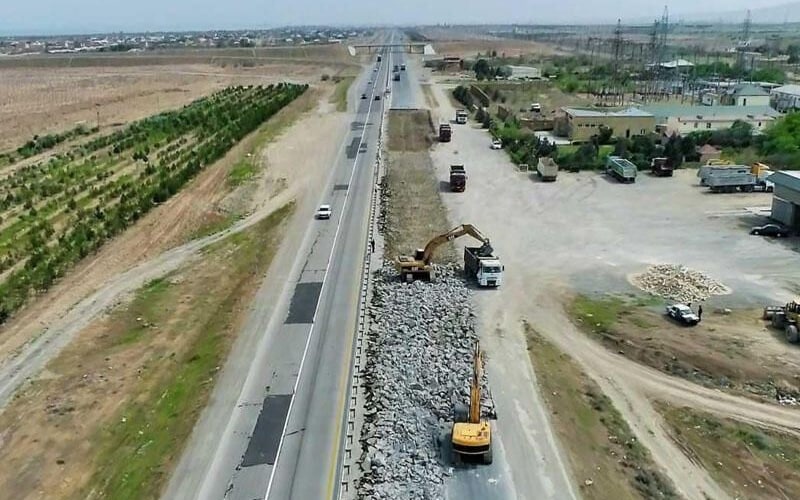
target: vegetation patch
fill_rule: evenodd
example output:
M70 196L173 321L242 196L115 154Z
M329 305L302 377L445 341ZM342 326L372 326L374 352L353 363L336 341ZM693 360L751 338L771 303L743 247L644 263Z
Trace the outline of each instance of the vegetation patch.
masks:
M330 102L335 104L337 112L343 112L347 111L347 99L349 90L355 78L352 76L347 76L343 77L336 77L337 80L334 92L330 99Z
M46 290L73 265L175 194L204 168L224 156L232 147L280 110L306 91L307 86L281 84L266 86L230 87L177 110L159 114L134 123L111 134L95 137L47 160L19 167L0 184L0 273L6 273L0 285L0 323L2 323L33 294ZM248 169L241 169L240 174L246 177Z
M728 419L722 419L709 414L685 407L680 407L659 403L657 407L669 425L673 438L691 459L699 462L733 498L741 498L770 500L784 498L800 498L800 444L800 439L794 436L760 428Z
M582 497L586 499L679 499L670 481L658 470L646 448L639 442L617 410L594 382L580 370L573 360L536 332L529 324L525 324L528 353L536 374L539 387L552 416L552 421L561 442L567 449L575 482L579 485Z

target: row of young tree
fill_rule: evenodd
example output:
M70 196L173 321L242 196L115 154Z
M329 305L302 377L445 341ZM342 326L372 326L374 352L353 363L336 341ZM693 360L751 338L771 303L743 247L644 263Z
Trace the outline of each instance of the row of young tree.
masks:
M164 144L164 136L177 138L163 122L172 123L185 134L196 134L198 141L191 147L185 147L182 154L170 163L148 164L135 179L128 174L98 187L84 177L61 189L59 201L71 212L68 223L55 230L48 219L29 217L15 248L0 248L0 264L6 269L20 263L0 285L0 324L25 302L30 294L45 290L72 265L98 248L106 241L136 221L154 207L170 198L205 167L222 157L239 141L304 92L308 86L282 84L277 86L228 89L175 112L160 115L160 120L146 120L131 125L113 140L104 140L109 150L123 138L136 137L139 143L130 145L136 152L145 151L144 146L155 141ZM66 193L75 193L78 187L88 192L81 202L63 198ZM104 202L90 207L82 202L90 198L99 198ZM117 162L109 161L110 168L131 159L119 157ZM51 198L44 206L59 206ZM86 168L94 163L80 162ZM184 127L191 122L195 127ZM138 152L137 161L143 161Z

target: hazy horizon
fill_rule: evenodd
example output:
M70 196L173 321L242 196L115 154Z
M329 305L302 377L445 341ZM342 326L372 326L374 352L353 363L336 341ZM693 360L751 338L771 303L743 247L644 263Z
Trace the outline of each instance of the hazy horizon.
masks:
M43 0L35 4L20 2L0 7L0 36L87 34L91 33L263 29L285 26L317 25L338 26L357 26L435 24L594 24L613 23L618 17L624 22L640 22L661 17L665 1L618 0L611 9L605 8L599 13L595 12L596 0L561 0L557 11L550 0L497 0L489 10L484 1L470 0L429 2L425 0L406 0L401 8L362 0L273 0L266 7L253 0L240 0L233 5L211 0L174 0L170 2L151 0L140 0L134 4L115 0L89 0L79 3L56 2L52 0ZM673 0L668 3L672 19L695 15L711 20L716 12L722 15L749 8L761 9L786 5L788 0L708 0L698 9L696 0Z

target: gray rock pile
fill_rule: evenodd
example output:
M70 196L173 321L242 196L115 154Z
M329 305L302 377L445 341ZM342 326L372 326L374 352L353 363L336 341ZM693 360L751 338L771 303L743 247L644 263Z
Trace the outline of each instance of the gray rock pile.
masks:
M729 293L727 287L704 274L681 265L664 264L651 266L643 273L634 277L633 283L640 288L655 295L685 303L690 302L704 300L713 295L719 295Z
M449 428L455 403L468 403L472 366L472 353L476 338L475 317L466 285L453 267L439 268L436 281L431 283L418 281L408 284L399 280L394 269L387 266L376 273L372 303L369 307L371 322L368 334L367 359L362 375L365 389L365 418L361 436L363 474L359 484L358 497L374 499L438 499L444 496L444 481L449 469L449 457L441 457L439 441L442 431ZM483 416L493 416L494 411L489 398L485 397Z

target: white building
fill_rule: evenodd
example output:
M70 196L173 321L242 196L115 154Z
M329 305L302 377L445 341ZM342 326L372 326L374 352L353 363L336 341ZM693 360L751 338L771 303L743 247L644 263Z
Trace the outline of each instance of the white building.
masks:
M653 105L649 106L642 106L641 109L654 115L656 119L656 127L659 132L666 135L670 135L674 133L683 134L697 131L710 130L718 130L730 128L737 121L742 121L750 124L756 133L762 131L777 119L780 114L768 106L710 106Z
M800 109L800 85L785 85L772 90L770 96L770 103L772 107L781 112L786 112L798 109Z
M762 88L752 84L738 84L726 90L721 100L721 104L736 106L769 106L770 102L770 94Z

